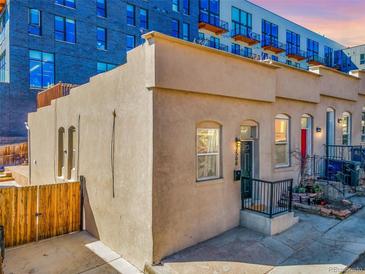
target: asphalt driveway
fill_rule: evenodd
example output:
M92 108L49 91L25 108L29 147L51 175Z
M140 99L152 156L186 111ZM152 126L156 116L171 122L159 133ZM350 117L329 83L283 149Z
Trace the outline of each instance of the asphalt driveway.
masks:
M296 212L300 219L300 222L287 231L271 237L263 235L241 227L229 231L217 237L182 251L164 260L163 265L153 267L156 271L167 273L192 274L216 274L267 273L286 273L290 274L299 273L340 273L356 261L365 250L365 208L343 221L304 213ZM365 197L355 197L352 199L358 203L365 204Z

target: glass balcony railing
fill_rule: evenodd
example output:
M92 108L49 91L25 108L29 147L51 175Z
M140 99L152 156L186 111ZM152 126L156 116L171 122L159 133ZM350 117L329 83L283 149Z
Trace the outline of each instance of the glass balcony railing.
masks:
M258 34L252 31L252 29L246 26L235 26L231 31L231 37L237 40L241 40L248 43L249 44L255 44L259 42L260 42L261 36Z
M207 29L216 33L221 33L228 32L229 28L228 22L221 20L218 15L214 14L204 10L201 10L199 14L199 23L202 24L207 24L211 26L210 29L208 26Z
M215 41L207 39L200 38L198 39L194 39L194 42L201 45L213 48L224 51L228 52L229 50L229 46L222 43Z
M325 60L324 58L317 55L310 55L310 53L307 57L307 60L308 64L315 65L325 65Z
M286 55L291 58L293 58L297 60L302 60L306 59L306 52L296 47L292 47L287 45L286 50Z

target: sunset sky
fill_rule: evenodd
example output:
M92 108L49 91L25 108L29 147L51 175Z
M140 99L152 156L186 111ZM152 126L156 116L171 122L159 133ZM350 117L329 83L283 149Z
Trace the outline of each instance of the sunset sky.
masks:
M361 44L365 44L365 0L306 0L302 1L296 0L251 0L251 2L255 3L286 18L337 41L346 46L352 46Z

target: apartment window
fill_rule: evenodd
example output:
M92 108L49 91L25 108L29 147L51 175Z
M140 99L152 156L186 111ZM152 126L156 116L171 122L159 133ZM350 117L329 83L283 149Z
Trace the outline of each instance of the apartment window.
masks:
M126 38L126 50L127 52L131 50L135 47L135 36L131 35L127 35Z
M59 41L64 41L72 43L76 43L76 25L75 20L64 17L59 16L55 16L55 39Z
M221 128L219 124L213 123L202 123L198 125L197 132L197 138L196 142L197 146L197 180L200 181L205 180L216 179L221 176L221 150L220 146L221 132Z
M172 10L176 12L180 11L179 10L179 0L172 0Z
M148 11L144 9L140 8L139 12L140 18L140 28L142 28L146 30L147 28L148 30Z
M319 55L319 43L316 41L309 39L307 39L307 53L308 57L318 57Z
M360 54L360 65L364 65L365 63L365 54Z
M187 41L189 41L190 37L190 25L187 23L183 23L183 27L182 32L183 30L182 37L183 39Z
M105 28L97 27L97 49L104 50L108 49L107 48L107 32Z
M97 16L104 17L108 16L107 15L106 8L106 0L96 0L96 10Z
M54 58L54 54L50 53L43 52L39 51L31 50L29 52L29 66L30 88L46 88L54 84L54 73L55 67Z
M232 53L235 54L240 54L240 45L238 44L232 43L231 50Z
M251 58L253 54L252 53L252 48L246 47L244 47L244 49L243 53L245 57L250 57Z
M333 49L327 46L324 46L324 51L325 65L329 67L332 67L333 65Z
M200 10L200 19L205 22L213 22L211 23L217 24L218 21L219 23L220 15L220 5L219 0L200 0L199 4Z
M184 14L189 15L190 13L190 0L183 0L183 5L182 9Z
M278 57L276 55L272 55L271 58L271 60L278 62Z
M365 143L365 107L362 107L361 120L361 142L364 143Z
M0 82L5 82L6 78L5 80L6 76L5 78L6 72L6 51L4 51L0 56Z
M248 37L251 35L252 29L252 16L251 14L239 9L235 7L232 7L231 11L232 23L232 27L233 35L243 35Z
M97 65L97 74L102 73L113 69L117 66L116 65L108 63L98 62Z
M63 177L64 167L64 143L65 131L63 127L62 127L58 129L58 154L57 173L58 177Z
M41 34L41 11L37 9L29 9L29 20L28 33L31 34L40 36Z
M211 35L209 42L209 46L213 48L219 49L220 47L220 39L216 37L212 36Z
M287 30L286 36L287 50L287 54L299 54L300 52L300 35L291 31Z
M329 145L334 145L335 143L335 110L332 108L327 108L326 113L326 144Z
M172 31L171 35L175 37L179 37L180 35L179 25L179 21L174 19L172 19Z
M351 138L352 140L351 133L352 122L351 119L351 114L348 112L344 112L342 116L342 144L345 145L351 145Z
M130 4L127 4L127 24L130 25L135 26L135 6Z
M75 8L76 7L75 2L75 0L55 0L55 3L61 5L72 8Z
M278 114L275 118L275 167L286 167L290 165L290 147L289 132L290 120L289 116L288 116L284 114Z
M343 52L343 50L336 50L334 53L334 63L337 69L339 69L343 71L345 71L349 68L351 67L351 57L347 56L346 53Z
M262 45L265 46L269 45L276 46L277 48L278 44L278 25L277 25L265 20L262 20Z
M198 35L199 39L204 40L205 40L205 34L201 32L198 32Z

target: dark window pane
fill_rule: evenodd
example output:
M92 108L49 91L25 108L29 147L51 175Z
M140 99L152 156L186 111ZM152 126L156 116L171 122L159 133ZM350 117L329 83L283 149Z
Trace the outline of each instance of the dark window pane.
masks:
M97 16L106 17L106 0L97 0L96 2L97 12Z

